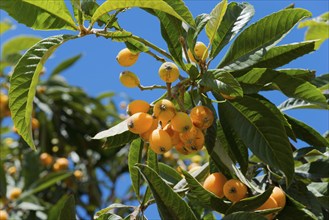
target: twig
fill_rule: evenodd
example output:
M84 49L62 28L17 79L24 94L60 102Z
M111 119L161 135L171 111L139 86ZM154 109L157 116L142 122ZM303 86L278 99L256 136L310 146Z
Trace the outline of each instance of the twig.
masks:
M146 86L138 85L138 87L139 87L141 91L147 90L160 89L167 89L167 87L166 86L156 85Z

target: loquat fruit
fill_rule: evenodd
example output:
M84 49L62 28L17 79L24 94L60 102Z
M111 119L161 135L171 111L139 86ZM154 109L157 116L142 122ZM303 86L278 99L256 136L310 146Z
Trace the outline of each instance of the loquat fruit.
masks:
M286 201L286 196L284 191L280 188L276 186L273 189L271 196L272 197L274 198L278 205L278 207L283 208L285 207Z
M148 114L143 112L139 112L134 114L127 119L127 125L129 130L133 133L137 134L141 134L145 132L150 129L154 121L152 116Z
M192 127L193 125L191 119L188 114L187 114L183 112L177 112L175 116L172 118L171 122L171 126L173 130L178 132L183 133L189 131Z
M154 152L158 154L162 154L168 151L173 147L171 141L171 139L168 133L165 131L161 129L155 129L151 134L149 138L149 141L150 147Z
M54 164L53 167L54 171L59 171L68 169L69 163L68 159L63 157L62 158L58 158Z
M229 200L232 202L237 202L246 197L247 191L247 186L239 180L235 179L230 179L225 183L223 188L224 196Z
M49 154L44 152L44 154L43 152L40 156L40 161L44 166L48 166L52 164L53 160L53 157Z
M14 187L16 188L14 188L11 190L9 195L9 199L14 200L16 199L21 195L22 191L20 188Z
M136 113L141 112L147 113L149 111L150 107L149 103L143 100L135 100L131 102L130 102L127 107L127 113L128 115L132 115Z
M132 72L128 71L125 71L121 72L119 77L120 81L125 87L132 88L138 87L140 85L140 81L137 75Z
M0 220L8 220L9 216L6 210L0 210Z
M211 192L220 198L224 197L224 188L223 190L224 185L227 181L227 179L222 173L218 172L217 172L209 175L205 180L203 184L203 187L207 190Z
M256 210L260 210L271 209L279 207L278 204L275 199L271 196L270 196L265 203L256 209ZM269 220L272 220L274 218L275 214L276 213L271 213L267 215L266 214L266 218Z
M186 147L184 143L181 141L179 143L175 145L175 149L180 153L184 155L187 155L192 153L192 151Z
M148 142L149 140L149 138L151 134L154 130L158 128L158 119L154 118L153 117L153 121L151 127L145 132L141 134L140 133L140 137L145 141Z
M208 56L207 46L202 42L198 41L198 43L197 41L194 48L194 52L197 58L197 59L202 60L200 59L205 60ZM188 51L188 56L192 62L197 62L192 53L190 49Z
M167 83L171 83L175 81L179 78L179 70L176 64L175 64L171 62L164 62L160 67L158 72L160 77L163 81Z
M31 121L32 129L35 130L39 128L40 126L39 120L35 118L32 118Z
M175 116L176 112L174 104L169 100L165 99L162 99L155 103L153 109L153 116L157 118L161 123L161 124L163 127Z
M197 106L193 108L192 107L190 114L191 119L194 125L199 128L201 129L205 129L209 128L212 124L214 120L214 116L213 113L208 107L204 106Z
M168 124L162 129L164 130L168 133L171 139L172 143L173 146L177 145L180 141L179 133L173 130L172 129L170 124Z
M135 53L131 52L128 48L125 48L121 50L116 57L116 59L119 64L120 65L126 67L133 66L131 65L135 64L138 59L139 55L139 53Z
M14 166L10 166L12 167L9 167L7 171L9 175L14 175L17 171L16 167Z
M83 177L83 172L80 170L75 170L73 174L76 179L80 181Z

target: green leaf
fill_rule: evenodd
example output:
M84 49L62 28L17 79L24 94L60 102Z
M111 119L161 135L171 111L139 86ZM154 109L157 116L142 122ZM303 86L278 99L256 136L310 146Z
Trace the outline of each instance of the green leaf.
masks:
M203 186L190 174L186 171L182 170L183 174L185 177L188 184L189 190L188 194L189 199L193 199L197 201L198 201L198 203L206 208L210 208L216 211L221 213L225 213L229 207L230 206L226 203L225 203L223 199L221 199L212 193L203 188Z
M103 34L96 33L97 36L101 36L106 38L108 39L112 39L113 41L120 42L125 42L131 40L132 33L124 30L118 30L116 31L110 31Z
M198 36L203 29L204 27L211 18L209 14L200 14L202 15L198 15L195 19L196 28L190 28L188 29L187 38L187 42L188 48L194 48L195 45L197 41ZM192 54L194 50L191 50Z
M227 211L225 214L230 214L239 211L252 211L264 204L271 195L272 192L274 187L271 187L261 194L243 199L238 202L234 203Z
M60 45L69 40L77 38L76 36L68 35L58 35L44 39L35 45L26 52L16 65L10 80L9 101L9 105L14 124L18 132L31 148L35 150L35 146L33 142L31 127L31 116L36 88L39 78L40 73L44 64L49 57Z
M259 214L252 212L237 212L224 216L225 217L221 220L244 220L248 219L257 220L266 220L267 218Z
M0 195L2 198L6 198L7 194L7 182L6 175L3 164L3 160L1 158L0 163ZM1 156L2 158L2 155Z
M12 28L12 24L8 21L1 21L0 24L0 35L1 35L6 32Z
M218 32L217 34L218 29L220 26L227 9L228 5L228 4L227 0L222 0L221 2L216 5L213 9L210 14L210 19L207 23L205 27L205 31L208 38L210 44L213 44L214 39L217 37L218 39Z
M80 0L70 0L70 2L72 6L75 20L76 20L76 23L77 21L79 25L83 25L84 19Z
M76 215L75 210L76 209L75 204L74 195L65 195L61 197L56 204L52 206L49 212L48 216L48 220L71 220L76 219Z
M159 174L162 178L171 183L176 184L182 179L181 175L173 168L170 166L166 164L159 162L158 164L159 170Z
M253 98L245 96L244 98L231 102L227 102L219 104L218 108L220 116L229 119L227 121L229 124L254 154L266 163L273 167L280 169L286 176L288 186L291 182L294 174L294 163L289 141L284 127L281 122L277 120L275 115L264 104Z
M145 52L149 51L149 47L148 47L144 44L134 39L129 39L129 37L125 43L127 47L128 48L133 52L137 53L140 52Z
M243 91L239 83L230 73L216 70L211 70L204 74L203 75L201 80L199 83L204 86L209 88L213 91L218 94L222 93L235 97L242 97L243 95Z
M272 14L263 18L257 22L251 25L242 32L236 39L232 44L225 56L221 62L218 67L227 70L237 70L244 69L253 65L259 61L267 52L271 48L279 42L294 26L298 22L302 19L306 17L310 17L311 13L304 9L299 9L285 9L278 12ZM248 42L247 44L244 42Z
M329 26L328 21L328 12L326 12L318 17L311 19L313 20L308 20L304 21L299 24L298 28L308 27L308 29L306 32L305 36L305 40L319 40L316 42L315 49L318 49L321 45L324 42L329 38L329 34L328 30Z
M320 159L310 163L304 164L296 168L296 172L297 174L302 176L305 178L315 179L324 178L329 178L329 171L328 173L329 167L329 159Z
M118 203L114 203L109 206L96 212L94 216L94 219L101 220L108 220L108 218L105 218L102 216L109 217L107 214L112 214L113 210L118 209L123 209L130 210L135 208L135 206L126 205Z
M34 29L39 30L56 30L61 29L74 30L78 30L78 29L72 18L68 9L67 8L64 0L60 0L56 1L50 0L37 1L33 0L2 0L0 3L0 8L4 10L12 17L20 23L22 23Z
M304 41L306 42L302 42L289 44L277 46L270 49L268 51L262 59L254 65L252 66L254 67L265 68L271 68L273 69L284 65L289 63L290 62L295 59L311 52L315 50L315 45L316 41Z
M55 68L50 75L50 78L55 76L56 75L57 75L63 71L67 69L73 65L81 58L82 54L79 54L77 55L67 59L55 67Z
M329 141L320 134L315 130L311 127L301 121L287 115L285 115L286 119L287 119L289 124L291 125L293 130L296 135L297 138L315 147L319 148L324 147L328 147L329 145Z
M192 220L196 218L191 209L187 204L178 194L174 192L172 188L168 186L154 170L145 165L139 164L135 166L139 169L139 170L147 182L152 192L158 207L159 213L162 219L180 219L184 220L187 219Z
M324 95L326 98L327 105L326 107L322 105L312 104L303 100L298 99L294 98L290 98L285 101L278 106L278 107L281 111L285 111L295 109L329 109L329 96L328 94L324 94Z
M176 9L172 7L166 2L161 0L145 1L140 0L132 1L124 1L108 0L102 4L95 12L92 17L91 22L92 26L102 15L111 11L126 8L138 7L143 8L148 8L165 12L187 23L192 26L195 26L194 21L189 15L185 13L183 14L178 14L182 12L181 10L176 11Z
M128 165L132 186L136 194L138 200L139 198L140 200L140 190L139 192L140 184L141 180L139 171L134 167L135 165L136 164L141 162L142 154L143 147L144 145L143 141L139 138L140 139L135 139L130 145L130 147L128 157Z
M255 12L253 6L247 3L240 3L232 2L228 4L226 12L220 25L217 30L217 32L212 43L212 46L210 54L210 58L216 57L221 50L222 50L224 46L228 44L249 21L253 16Z
M34 36L23 35L19 36L12 38L4 43L2 49L2 58L3 60L7 60L10 55L16 54L20 54L20 52L28 49L41 40L41 38Z
M131 133L128 128L126 119L118 124L108 129L109 130L101 131L92 138L97 140L100 139L107 138L106 145L106 146L111 147L119 147L130 142L138 137L138 135Z
M315 79L315 75L316 71L312 70L304 69L294 69L288 68L290 69L279 69L276 71L282 72L290 76L301 79L306 81L310 81Z

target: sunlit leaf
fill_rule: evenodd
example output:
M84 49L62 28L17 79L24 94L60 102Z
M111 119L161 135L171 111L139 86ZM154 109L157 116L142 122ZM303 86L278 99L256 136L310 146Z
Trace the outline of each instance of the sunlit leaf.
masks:
M140 195L139 191L140 185L140 180L141 180L139 171L134 167L135 165L136 164L141 162L142 152L144 145L142 140L140 139L135 139L130 145L130 147L128 157L128 165L132 186L135 192L138 199L139 199Z
M1 35L12 28L12 24L8 21L1 21L0 24L0 35Z

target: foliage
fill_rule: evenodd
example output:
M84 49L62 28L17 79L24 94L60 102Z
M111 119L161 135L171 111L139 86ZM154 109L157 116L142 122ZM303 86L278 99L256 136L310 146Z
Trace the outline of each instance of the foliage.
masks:
M97 219L146 219L145 210L156 202L161 219L214 219L213 210L225 215L224 219L264 219L267 214L276 213L278 219L291 219L297 215L307 219L326 219L329 215L328 200L328 139L306 124L288 115L284 110L300 108L328 109L328 73L317 77L314 71L302 69L287 69L279 68L291 61L316 50L328 37L328 13L311 20L301 21L312 16L306 9L288 7L265 17L244 28L255 13L252 4L220 1L211 12L194 17L183 1L167 0L145 1L105 1L100 5L91 0L51 1L16 0L2 0L0 5L12 18L32 29L70 31L70 35L61 34L43 39L33 36L19 36L4 43L1 56L0 75L4 80L2 85L8 89L9 105L1 105L1 125L0 208L8 211L11 218L34 219L63 219L88 216ZM124 43L134 53L146 53L159 62L171 61L177 64L187 77L179 76L179 83L148 86L137 85L142 90L165 89L164 96L156 98L152 104L165 97L173 102L176 108L188 113L196 105L208 106L215 118L214 123L205 131L205 147L193 155L181 155L175 149L160 156L153 152L148 143L130 131L128 119L119 115L119 110L113 100L114 93L103 94L98 97L91 97L81 88L68 84L60 74L80 60L80 53L60 63L45 79L39 77L46 73L44 67L48 58L63 44L89 35L93 35ZM162 37L166 42L168 49L163 49L120 26L119 14L136 6L159 19ZM236 203L219 197L203 188L202 183L209 173L222 172L228 179L237 178L248 187L248 197ZM254 210L268 200L274 186L281 186L287 197L286 206L282 209ZM299 23L299 28L309 26L304 42L276 45ZM116 181L123 173L129 173L132 184L125 198L116 198ZM278 107L264 96L263 91L275 90L287 96L287 100ZM201 57L197 57L194 47L199 36L204 31L209 43ZM9 114L9 107L16 135L2 123ZM24 192L15 199L7 196L14 186L22 188ZM187 171L183 160L203 165L193 171ZM220 62L213 63L228 43L232 43ZM294 142L298 139L310 145L299 149L294 147ZM111 193L107 201L102 201L102 191L105 187ZM1 34L10 29L10 23L1 21ZM65 168L57 168L59 162L69 158ZM196 61L192 63L187 51L190 50ZM50 162L42 159L45 153L51 158ZM76 212L75 207L81 207L84 211ZM175 169L177 163L180 167Z

